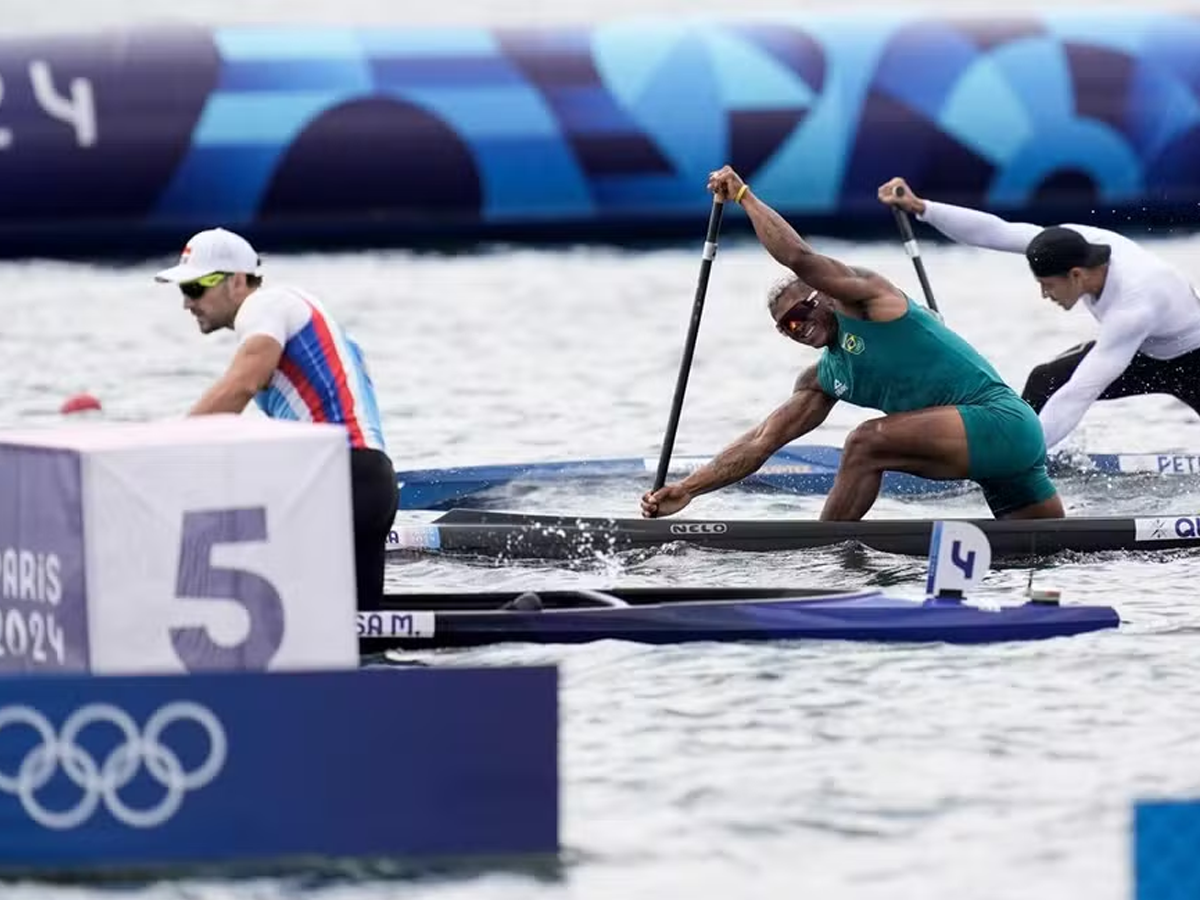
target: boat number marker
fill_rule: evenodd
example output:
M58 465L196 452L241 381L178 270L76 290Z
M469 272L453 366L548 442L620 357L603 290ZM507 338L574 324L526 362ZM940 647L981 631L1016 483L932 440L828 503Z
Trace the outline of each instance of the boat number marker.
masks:
M986 536L978 527L968 522L954 521L935 521L932 527L926 588L927 596L950 595L961 595L970 587L980 582L990 569L991 561L991 548Z

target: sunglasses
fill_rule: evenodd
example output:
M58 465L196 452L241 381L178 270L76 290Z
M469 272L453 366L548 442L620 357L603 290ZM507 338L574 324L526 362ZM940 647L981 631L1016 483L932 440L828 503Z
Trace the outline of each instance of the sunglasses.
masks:
M184 296L193 300L199 299L208 289L221 283L231 273L215 272L191 281L180 283L179 287Z
M786 336L793 337L799 333L806 325L813 311L817 307L816 297L818 292L815 288L805 299L791 308L776 324L777 331Z

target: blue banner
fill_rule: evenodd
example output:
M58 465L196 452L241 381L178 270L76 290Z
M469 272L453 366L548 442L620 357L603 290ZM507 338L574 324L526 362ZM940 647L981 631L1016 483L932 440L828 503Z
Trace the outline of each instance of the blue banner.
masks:
M0 444L0 554L0 672L87 671L89 664L88 620L86 597L81 467L79 454L67 450Z
M1134 806L1134 900L1194 900L1200 896L1200 801L1141 801Z
M118 870L210 864L284 863L293 858L413 858L554 853L558 850L557 671L549 666L481 669L417 669L275 674L239 673L182 676L10 678L0 681L0 869L28 871Z

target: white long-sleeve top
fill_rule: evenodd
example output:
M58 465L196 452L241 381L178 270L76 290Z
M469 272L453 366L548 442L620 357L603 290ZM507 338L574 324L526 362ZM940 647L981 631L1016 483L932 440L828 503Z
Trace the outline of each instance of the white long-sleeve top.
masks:
M1099 324L1095 345L1080 363L1068 381L1050 397L1039 414L1048 448L1054 448L1074 430L1090 406L1117 377L1121 375L1138 352L1159 360L1173 359L1200 347L1200 295L1180 271L1117 232L1085 225L1065 223L1091 243L1108 244L1112 249L1106 281L1098 297L1086 293L1080 299ZM1028 243L1043 229L1039 225L1009 222L992 214L927 200L925 212L917 217L959 243L1024 255Z

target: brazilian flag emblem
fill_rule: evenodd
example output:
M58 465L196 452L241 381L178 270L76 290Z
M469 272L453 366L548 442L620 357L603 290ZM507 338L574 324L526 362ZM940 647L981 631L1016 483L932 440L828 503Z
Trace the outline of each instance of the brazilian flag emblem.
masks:
M847 332L843 334L841 342L842 348L847 352L854 355L861 354L865 348L865 343L863 339L856 335Z

